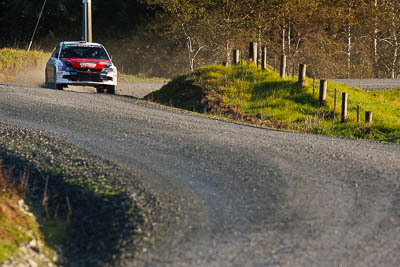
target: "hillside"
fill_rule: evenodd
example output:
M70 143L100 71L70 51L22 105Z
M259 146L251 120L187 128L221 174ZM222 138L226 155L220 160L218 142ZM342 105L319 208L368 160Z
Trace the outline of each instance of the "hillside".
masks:
M248 65L226 67L222 66L210 66L201 68L192 73L183 75L174 79L160 90L147 96L146 99L163 104L198 112L209 114L223 118L241 121L262 126L293 131L344 137L367 139L400 143L400 89L382 92L367 92L344 85L328 82L327 106L318 108L318 89L313 96L313 82L309 79L305 88L301 89L297 86L297 77L280 78L279 74L271 70L262 71L254 66ZM340 123L341 92L348 92L348 119L346 123ZM365 110L373 111L373 125L363 123ZM360 123L356 122L356 106L360 104ZM334 114L334 88L337 88L337 108Z

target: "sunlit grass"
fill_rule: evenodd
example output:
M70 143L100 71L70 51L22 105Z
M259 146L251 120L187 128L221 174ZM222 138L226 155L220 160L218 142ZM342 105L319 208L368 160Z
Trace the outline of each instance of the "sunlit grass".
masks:
M15 184L18 179L3 172L3 167L0 162L0 265L12 257L17 255L20 251L20 246L26 246L33 238L41 242L45 239L54 244L61 244L66 232L65 228L66 224L60 220L50 220L38 214L37 216L29 216L20 209L19 203L25 196L27 189L24 184ZM41 249L42 255L48 258L52 258L55 252L46 243ZM48 234L49 232L56 233L58 239Z
M287 130L352 138L359 138L400 143L400 89L376 92L365 92L361 89L328 81L328 88L326 105L320 109L318 99L319 79L316 83L315 94L313 94L313 81L308 78L306 87L300 89L297 85L297 77L288 77L281 79L278 72L268 69L264 71L251 64L226 67L222 66L210 66L204 67L192 73L181 76L173 80L160 94L167 95L170 99L175 97L174 101L179 101L178 87L183 92L189 83L202 89L206 98L212 92L216 92L222 100L223 105L235 106L241 114L247 118L256 117L264 121L270 121L272 125L277 125ZM346 123L340 123L342 91L348 93L348 114ZM365 111L373 111L373 124L369 125L364 122ZM334 112L334 100L335 88L337 93L336 112ZM357 124L357 105L361 106L359 120Z
M50 57L50 54L45 52L39 51L32 51L28 52L24 50L11 49L7 48L2 48L4 49L0 49L0 74L7 75L14 75L20 70L26 68L34 68L42 63Z

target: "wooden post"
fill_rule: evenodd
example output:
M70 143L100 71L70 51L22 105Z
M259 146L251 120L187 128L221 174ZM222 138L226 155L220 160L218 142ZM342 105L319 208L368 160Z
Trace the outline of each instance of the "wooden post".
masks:
M321 78L320 82L319 99L319 106L321 107L326 105L327 86L327 80L322 80Z
M313 96L315 96L316 80L315 76L313 79Z
M359 123L360 111L360 105L357 105L357 123Z
M280 71L280 77L283 78L286 76L286 57L285 55L281 55Z
M267 49L264 45L264 47L262 47L262 52L261 50L262 54L261 52L262 55L261 60L261 66L262 70L265 70L267 67Z
M83 14L84 14L83 18L84 24L83 23L84 35L84 40L87 42L92 42L92 5L91 0L83 0Z
M371 111L366 111L365 114L365 122L371 124L372 124L373 118L373 112Z
M337 90L335 87L334 96L334 105L333 118L335 121L336 116L337 102Z
M347 102L348 96L346 92L342 92L342 106L341 121L342 123L346 122L347 118Z
M239 65L240 59L240 51L236 49L234 49L233 52L233 65Z
M301 89L302 88L306 86L306 73L307 65L305 64L300 64L299 67L298 85Z
M249 60L255 64L256 66L257 64L257 53L258 55L257 43L255 42L251 42L249 46Z

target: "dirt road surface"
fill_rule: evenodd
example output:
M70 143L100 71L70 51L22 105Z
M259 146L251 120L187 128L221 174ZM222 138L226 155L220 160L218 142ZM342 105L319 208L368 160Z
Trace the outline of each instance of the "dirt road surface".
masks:
M128 266L398 266L400 257L400 145L379 143L275 131L216 120L152 105L129 98L106 95L0 85L0 121L53 132L93 153L109 159L140 177L147 188L159 195L160 201L172 204L180 218L170 218L175 214L162 214L165 223L174 222L160 237L155 248L149 248L141 257L123 262Z

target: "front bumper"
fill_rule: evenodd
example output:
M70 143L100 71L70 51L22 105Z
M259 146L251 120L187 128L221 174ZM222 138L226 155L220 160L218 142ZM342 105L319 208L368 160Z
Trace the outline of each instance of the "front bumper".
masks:
M58 71L56 74L56 84L75 85L87 86L102 85L106 85L117 86L117 72L102 73L104 72L94 72L90 73L86 72L76 72Z

